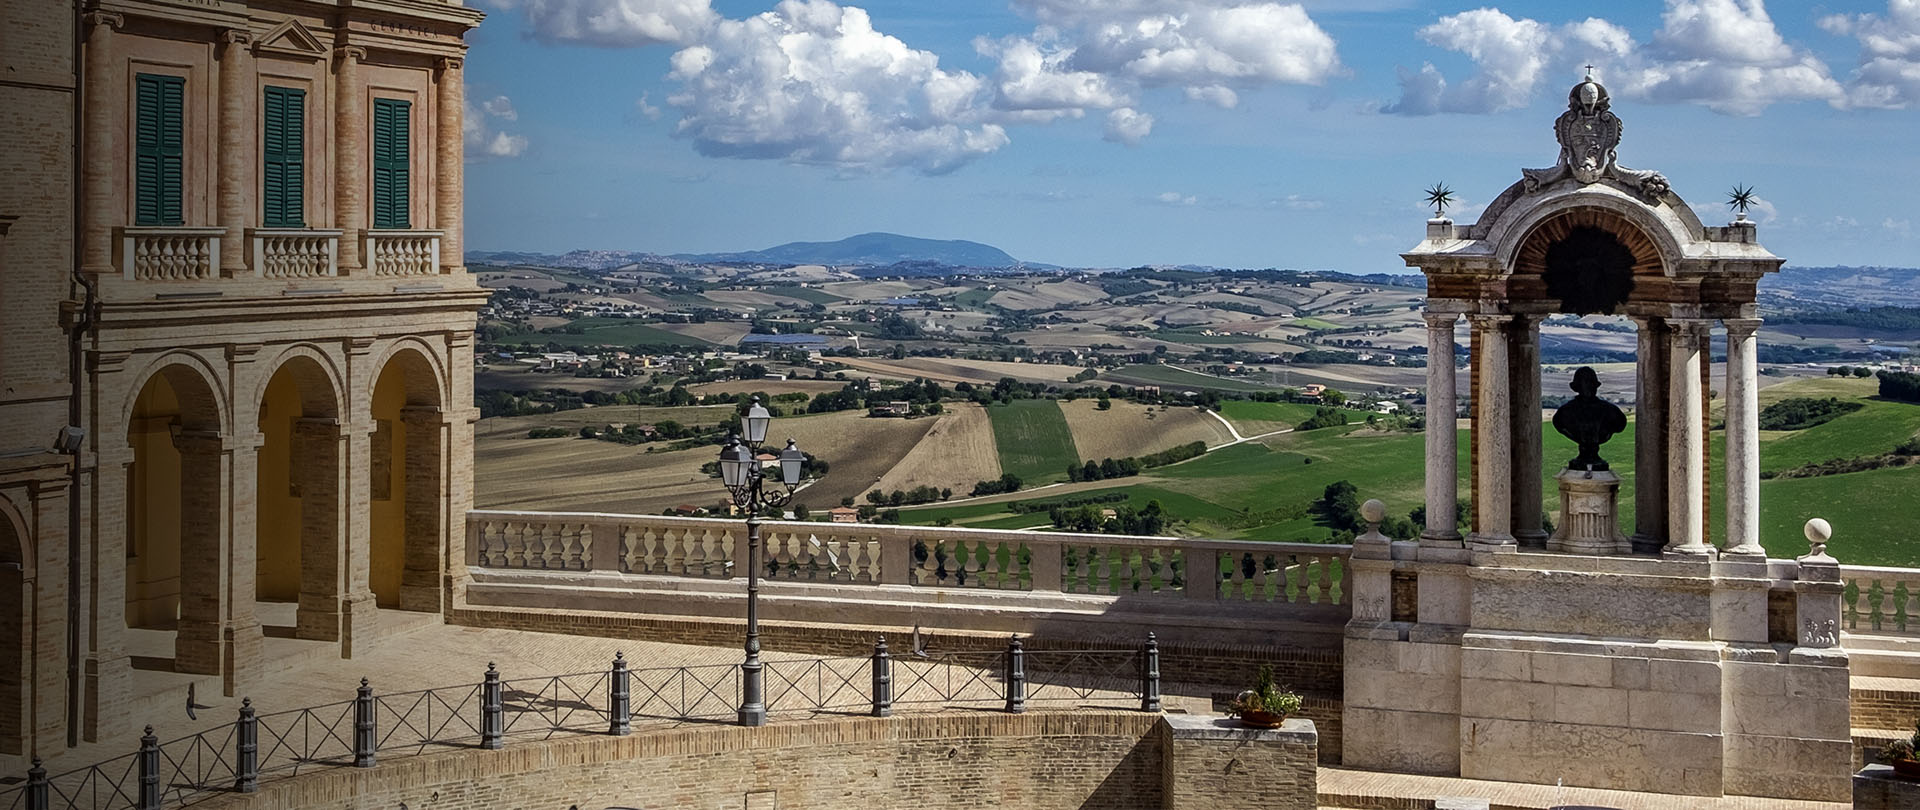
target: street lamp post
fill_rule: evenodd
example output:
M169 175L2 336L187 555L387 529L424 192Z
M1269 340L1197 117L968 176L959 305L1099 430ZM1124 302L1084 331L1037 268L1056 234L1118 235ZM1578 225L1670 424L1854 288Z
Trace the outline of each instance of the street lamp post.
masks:
M756 398L742 420L742 433L730 436L720 453L719 466L722 478L735 505L747 511L748 544L746 565L748 574L745 659L741 667L743 696L738 715L739 725L760 726L766 724L766 709L763 697L763 675L758 628L758 599L761 549L760 514L763 510L787 504L801 479L805 458L791 437L778 458L779 477L777 483L785 490L765 488L767 476L757 456L771 421L771 414Z

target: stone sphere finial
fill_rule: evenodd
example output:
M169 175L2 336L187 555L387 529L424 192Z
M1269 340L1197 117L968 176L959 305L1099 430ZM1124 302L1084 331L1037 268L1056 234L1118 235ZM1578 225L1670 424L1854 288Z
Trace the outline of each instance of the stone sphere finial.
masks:
M1832 529L1830 523L1822 518L1814 517L1804 523L1803 532L1810 545L1810 555L1818 556L1826 554L1826 547L1832 535Z
M1361 505L1360 510L1363 519L1370 524L1377 524L1383 521L1385 516L1385 504L1377 499L1369 499Z

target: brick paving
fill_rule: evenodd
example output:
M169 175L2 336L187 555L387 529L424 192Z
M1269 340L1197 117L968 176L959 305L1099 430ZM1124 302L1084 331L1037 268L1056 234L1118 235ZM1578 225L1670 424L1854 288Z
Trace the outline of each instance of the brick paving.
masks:
M1318 789L1323 808L1364 808L1368 810L1422 810L1433 807L1432 799L1451 797L1487 799L1494 810L1542 810L1565 807L1587 810L1846 810L1850 804L1730 796L1714 798L1654 794L1624 791L1547 786L1442 777L1381 773L1323 766L1318 772Z

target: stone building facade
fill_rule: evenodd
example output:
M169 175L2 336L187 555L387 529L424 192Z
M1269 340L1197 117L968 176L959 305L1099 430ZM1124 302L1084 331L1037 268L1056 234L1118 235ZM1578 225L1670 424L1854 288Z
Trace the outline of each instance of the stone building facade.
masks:
M0 625L19 636L0 640L0 755L53 749L93 733L125 707L137 676L130 631L173 633L171 661L145 665L218 676L230 695L260 673L264 635L256 603L297 602L294 637L338 643L341 656L372 640L380 609L438 612L460 572L462 517L471 504L473 327L485 294L464 271L461 242L464 36L483 15L441 0L239 2L235 0L82 0L4 4L0 120L0 308L8 325L0 349L0 421L8 425L0 465ZM72 423L85 438L63 449L55 439Z

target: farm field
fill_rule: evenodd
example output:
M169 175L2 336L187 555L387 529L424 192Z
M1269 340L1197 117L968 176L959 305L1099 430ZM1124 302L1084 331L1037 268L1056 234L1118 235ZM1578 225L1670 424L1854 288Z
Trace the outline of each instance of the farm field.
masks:
M579 392L592 391L615 393L629 390L644 381L631 378L575 377L565 373L534 373L530 366L521 364L504 364L475 370L475 387L478 392L502 390L509 391L526 391L556 389Z
M1225 391L1254 391L1273 390L1272 386L1211 376L1173 366L1161 365L1132 365L1101 373L1098 379L1134 385L1151 385L1190 390L1211 389Z
M922 440L917 444L875 484L874 488L884 492L913 489L919 485L953 489L958 496L964 496L977 481L996 479L1003 473L992 426L985 408L973 403L947 403L941 415L923 418L933 423Z
M1067 465L1078 463L1079 459L1071 429L1057 403L1051 400L1029 399L987 406L986 410L991 421L995 444L1002 469L1032 483L1064 478Z
M1290 428L1311 417L1319 406L1305 403L1263 402L1232 400L1223 402L1220 413L1244 435L1250 436Z
M1194 407L1149 407L1122 400L1112 400L1110 410L1099 411L1097 400L1079 399L1058 403L1070 429L1081 461L1143 455L1198 441L1212 446L1231 441L1232 437L1218 420Z
M724 346L736 345L750 330L749 325L741 323L709 322L705 323L663 323L656 325L659 329L707 343Z
M1025 381L1061 383L1073 375L1084 370L1080 367L1050 364L963 360L910 357L898 360L884 360L873 358L833 358L837 362L879 376L911 381L919 377L946 383L970 382L991 384L1006 376Z
M708 341L620 318L583 318L571 322L570 326L585 330L579 334L560 332L517 332L500 336L494 342L505 345L520 344L546 345L551 343L571 348L610 347L628 348L637 347L704 347L710 345Z
M758 379L754 380L725 380L688 386L688 391L696 396L723 393L741 394L764 393L770 396L789 393L805 393L811 395L826 392L838 391L846 385L845 381L828 380L794 379L782 380Z

